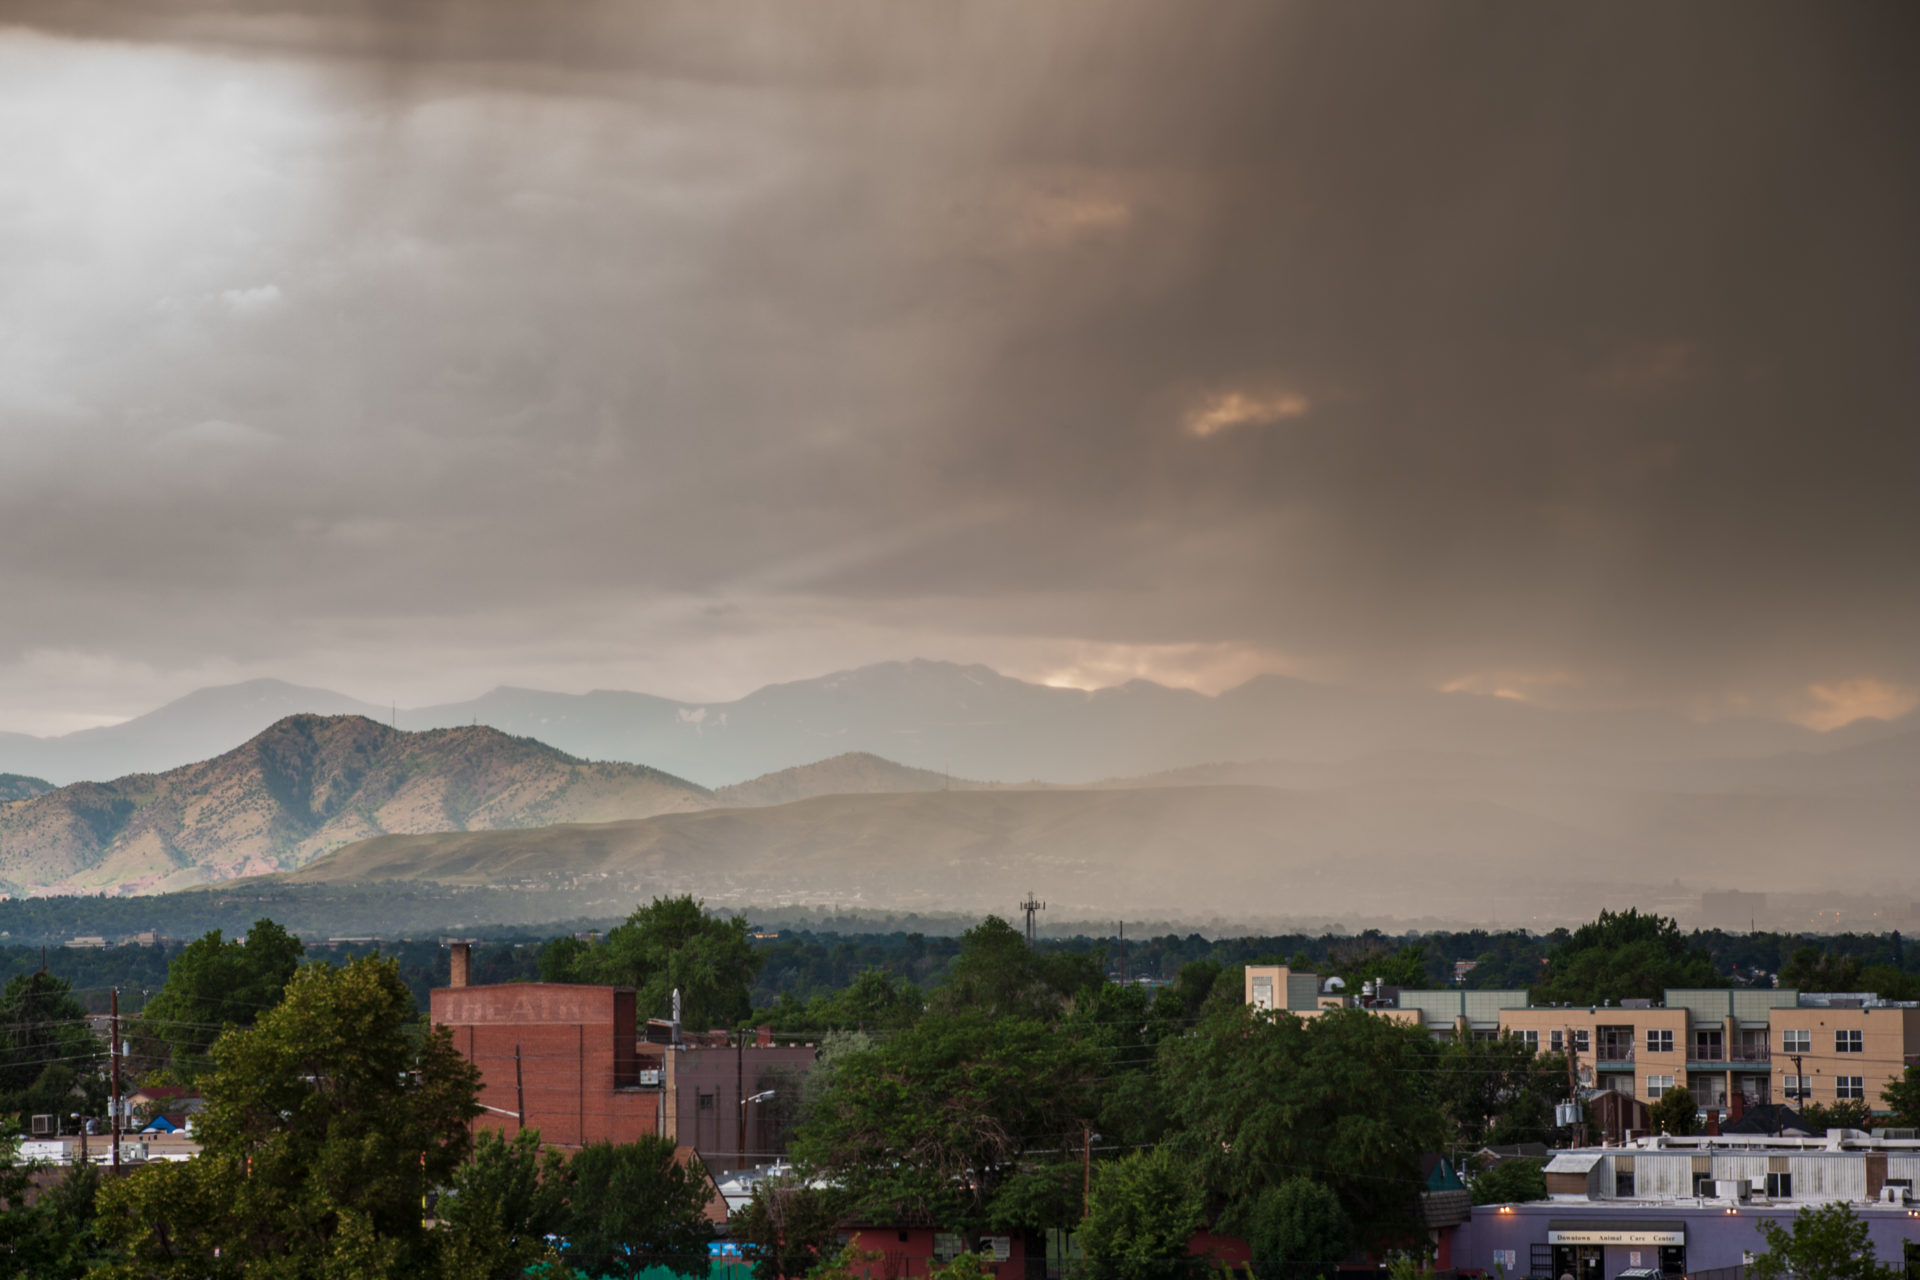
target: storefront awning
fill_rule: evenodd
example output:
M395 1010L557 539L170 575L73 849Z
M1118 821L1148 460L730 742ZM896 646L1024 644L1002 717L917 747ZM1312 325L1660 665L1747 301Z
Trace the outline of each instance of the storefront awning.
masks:
M1586 1220L1572 1218L1548 1220L1548 1244L1591 1245L1679 1246L1685 1244L1684 1222L1673 1220L1630 1220L1600 1219Z

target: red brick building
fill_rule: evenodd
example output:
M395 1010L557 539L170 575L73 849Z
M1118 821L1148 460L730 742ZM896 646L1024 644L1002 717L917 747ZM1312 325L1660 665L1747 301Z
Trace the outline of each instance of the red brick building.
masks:
M643 1072L636 1031L635 994L631 988L535 983L474 987L464 985L464 966L456 961L452 987L434 989L430 996L432 1022L451 1030L455 1047L481 1071L484 1113L475 1125L476 1131L497 1130L510 1136L522 1127L538 1130L547 1145L574 1148L596 1141L630 1142L647 1135L674 1136L673 1055Z

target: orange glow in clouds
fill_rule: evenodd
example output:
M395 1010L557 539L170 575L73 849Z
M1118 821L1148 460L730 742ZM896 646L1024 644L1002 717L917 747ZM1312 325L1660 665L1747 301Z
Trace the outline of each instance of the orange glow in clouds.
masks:
M1311 407L1306 397L1294 392L1283 392L1265 397L1252 397L1237 391L1212 396L1187 414L1184 427L1188 434L1204 439L1234 428L1246 426L1261 426L1304 416Z

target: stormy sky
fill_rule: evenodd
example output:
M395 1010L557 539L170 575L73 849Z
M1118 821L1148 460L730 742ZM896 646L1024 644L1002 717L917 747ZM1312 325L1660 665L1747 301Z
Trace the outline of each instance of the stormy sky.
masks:
M1666 705L1696 716L1785 715L1822 728L1920 700L1920 24L1911 5L862 4L569 2L0 4L0 728L53 733L134 714L199 685L268 674L404 704L471 695L499 683L710 698L887 657L948 657L1083 687L1141 676L1215 691L1262 670L1367 686L1474 690L1563 706Z

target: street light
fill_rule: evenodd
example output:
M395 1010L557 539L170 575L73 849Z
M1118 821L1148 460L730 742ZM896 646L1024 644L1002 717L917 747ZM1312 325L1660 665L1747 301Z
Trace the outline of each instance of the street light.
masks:
M758 1103L774 1097L777 1091L772 1088L753 1095L742 1097L740 1105L740 1121L739 1134L741 1150L739 1151L741 1168L746 1168L746 1126L747 1104Z

